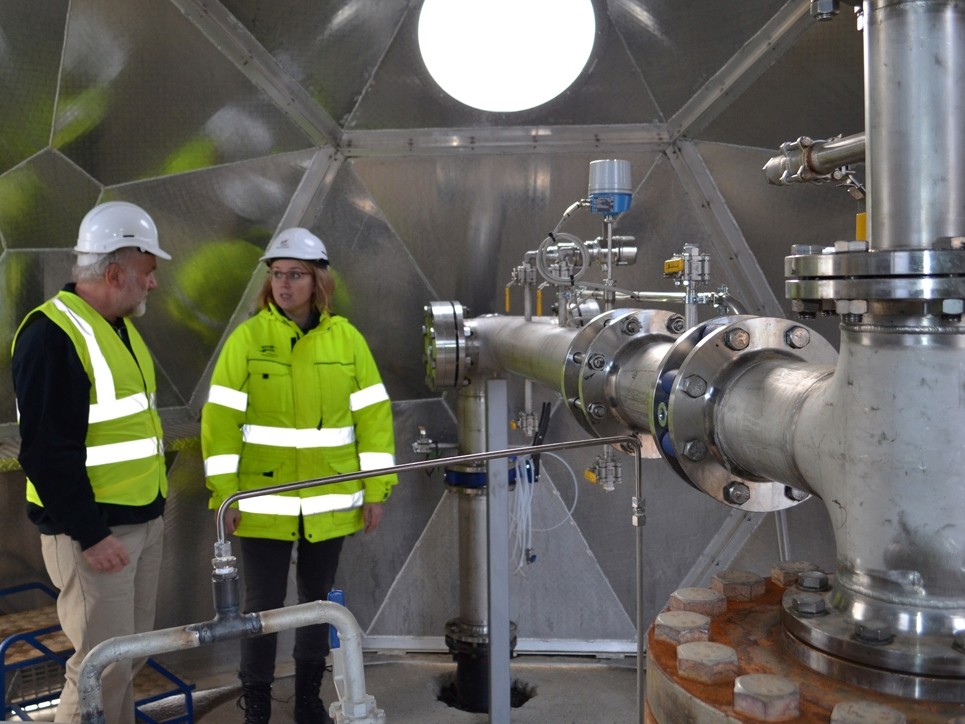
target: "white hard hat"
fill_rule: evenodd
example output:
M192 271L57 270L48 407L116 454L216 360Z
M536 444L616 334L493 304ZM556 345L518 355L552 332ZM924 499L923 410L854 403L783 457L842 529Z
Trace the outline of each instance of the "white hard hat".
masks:
M78 240L74 250L79 256L79 264L97 257L90 256L109 253L125 247L134 247L163 259L170 260L171 256L160 248L157 228L149 214L137 205L122 201L112 201L97 205L86 214L80 225Z
M279 232L271 241L260 260L269 263L275 259L285 258L302 260L327 264L328 258L326 247L320 239L305 228L297 227L292 227Z

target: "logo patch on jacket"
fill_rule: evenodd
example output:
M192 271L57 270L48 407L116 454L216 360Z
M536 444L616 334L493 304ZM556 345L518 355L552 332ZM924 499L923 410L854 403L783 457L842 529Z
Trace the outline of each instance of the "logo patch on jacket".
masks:
M261 353L269 356L276 356L275 345L263 345L259 348Z

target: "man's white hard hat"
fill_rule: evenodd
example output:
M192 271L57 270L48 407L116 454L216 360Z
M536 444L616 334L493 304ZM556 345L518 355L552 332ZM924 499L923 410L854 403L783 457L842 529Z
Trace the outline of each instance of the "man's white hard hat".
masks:
M272 260L284 258L303 260L324 264L328 264L328 255L325 245L320 239L305 228L297 227L292 227L279 232L271 241L260 260L270 264Z
M160 248L157 228L151 216L142 208L132 203L121 201L112 201L97 205L86 214L80 225L77 243L73 251L78 254L78 264L92 263L100 255L112 252L125 247L134 247L163 259L170 260L171 256Z

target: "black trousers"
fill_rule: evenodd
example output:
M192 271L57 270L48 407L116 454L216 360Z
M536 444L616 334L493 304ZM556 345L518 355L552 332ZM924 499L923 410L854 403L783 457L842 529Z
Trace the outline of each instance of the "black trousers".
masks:
M293 542L244 537L240 539L245 592L244 605L246 613L277 609L284 606ZM301 538L298 542L296 571L297 603L325 600L333 585L344 537L313 543ZM241 661L239 675L243 684L261 683L268 684L273 682L277 644L277 633L241 639ZM296 662L323 664L329 652L329 624L319 624L296 629L293 657Z

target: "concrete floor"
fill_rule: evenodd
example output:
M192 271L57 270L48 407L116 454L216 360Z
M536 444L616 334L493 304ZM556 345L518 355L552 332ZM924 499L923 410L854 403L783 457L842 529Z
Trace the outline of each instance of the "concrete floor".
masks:
M637 704L636 659L600 659L581 657L519 656L512 660L511 673L515 687L530 691L532 697L522 705L511 710L511 721L516 724L585 724L590 721L611 724L635 724L639 722ZM438 700L440 692L454 677L455 665L448 654L409 654L403 655L365 654L366 689L384 712L386 724L481 724L489 721L489 714L459 711ZM236 704L240 691L235 676L225 675L199 683L194 696L195 720L204 724L237 724L244 716ZM273 723L292 722L293 676L281 668L273 689ZM328 674L322 686L322 698L328 704L334 700L335 690ZM162 702L155 705L158 709L150 712L152 716L164 715Z

